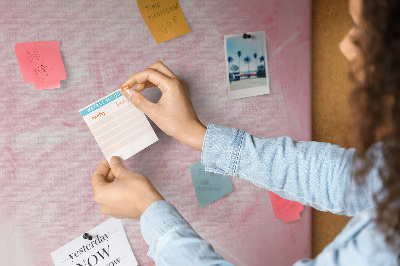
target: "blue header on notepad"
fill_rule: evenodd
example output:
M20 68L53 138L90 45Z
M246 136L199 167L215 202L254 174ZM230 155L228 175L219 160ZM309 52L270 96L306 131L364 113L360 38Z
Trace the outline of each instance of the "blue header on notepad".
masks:
M124 95L119 91L117 91L112 94L104 98L84 109L80 111L81 116L85 116L94 111L105 105L114 100Z

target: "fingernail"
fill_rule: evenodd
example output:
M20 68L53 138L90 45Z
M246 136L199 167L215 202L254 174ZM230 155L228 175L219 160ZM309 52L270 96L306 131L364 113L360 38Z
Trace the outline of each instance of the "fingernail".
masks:
M126 86L122 87L121 88L121 92L123 92L125 90L130 89L129 85Z
M130 101L132 97L132 95L133 95L131 90L129 89L127 89L126 92L129 96L128 99Z
M113 164L117 164L121 163L121 159L118 157L114 156L110 159L110 163Z

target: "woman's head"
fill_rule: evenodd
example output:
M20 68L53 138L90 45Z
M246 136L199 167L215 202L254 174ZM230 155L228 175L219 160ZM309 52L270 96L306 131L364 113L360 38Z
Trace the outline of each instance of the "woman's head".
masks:
M363 27L361 26L365 24L362 18L362 0L349 0L349 13L353 22L353 26L348 33L340 43L339 47L342 53L348 61L352 63L352 70L354 73L356 69L360 69L361 64L362 66L362 56L359 44L359 40L362 34ZM362 71L358 71L359 78L362 79Z
M358 47L355 42L359 36L362 22L362 0L349 0L349 13L353 22L353 26L345 37L340 44L340 49L341 51L348 61L353 62L359 56L360 52Z
M382 140L385 144L382 153L385 164L384 168L380 169L380 176L384 188L377 203L377 222L382 231L386 234L389 243L400 248L400 0L349 0L349 12L353 21L353 26L349 33L340 44L340 49L344 55L352 64L350 76L354 88L350 99L355 121L354 126L357 142L357 150L355 158L358 166L354 171L355 178L361 182L373 166L376 158L367 155L367 150L375 143Z

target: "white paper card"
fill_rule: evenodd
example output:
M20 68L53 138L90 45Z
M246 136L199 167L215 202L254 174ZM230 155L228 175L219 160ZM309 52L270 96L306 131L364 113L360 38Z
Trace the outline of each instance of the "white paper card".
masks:
M84 239L83 234L52 253L51 254L55 266L112 266L116 265L121 266L127 266L138 265L138 264L130 246L121 221L115 218L111 218L87 232L89 235L93 236L92 240Z
M158 139L144 113L139 110L118 90L103 98L79 111L83 117L108 162L112 156L118 156L123 160L127 159L157 141Z

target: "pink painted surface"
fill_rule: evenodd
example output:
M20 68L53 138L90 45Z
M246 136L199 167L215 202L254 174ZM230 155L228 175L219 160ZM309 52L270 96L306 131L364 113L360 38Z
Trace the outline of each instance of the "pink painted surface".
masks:
M236 0L202 1L179 0L192 32L161 44L156 44L140 15L135 1L111 1L0 1L1 44L0 59L4 69L0 73L2 96L0 100L0 141L2 177L0 181L0 257L4 265L51 265L50 253L72 239L107 219L94 204L90 178L95 168L102 158L102 154L78 110L117 89L126 78L158 60L165 62L175 73L187 82L194 105L203 123L212 123L239 128L256 135L268 137L287 135L299 140L311 140L311 0L258 0L240 1ZM175 205L201 236L212 244L216 251L237 265L290 265L299 259L311 257L311 208L305 207L300 220L287 224L275 218L268 192L240 179L232 179L234 191L221 199L199 210L188 166L200 159L200 153L188 148L167 136L153 125L160 141L126 161L126 167L149 177L166 199ZM228 102L223 44L224 35L259 30L266 31L271 94ZM61 81L61 89L36 91L31 84L23 83L14 50L15 43L58 40L68 79ZM142 237L138 221L124 220L123 224L135 255L142 266L154 263L146 256L147 246ZM155 89L150 89L145 93L151 100L157 100L161 93Z

